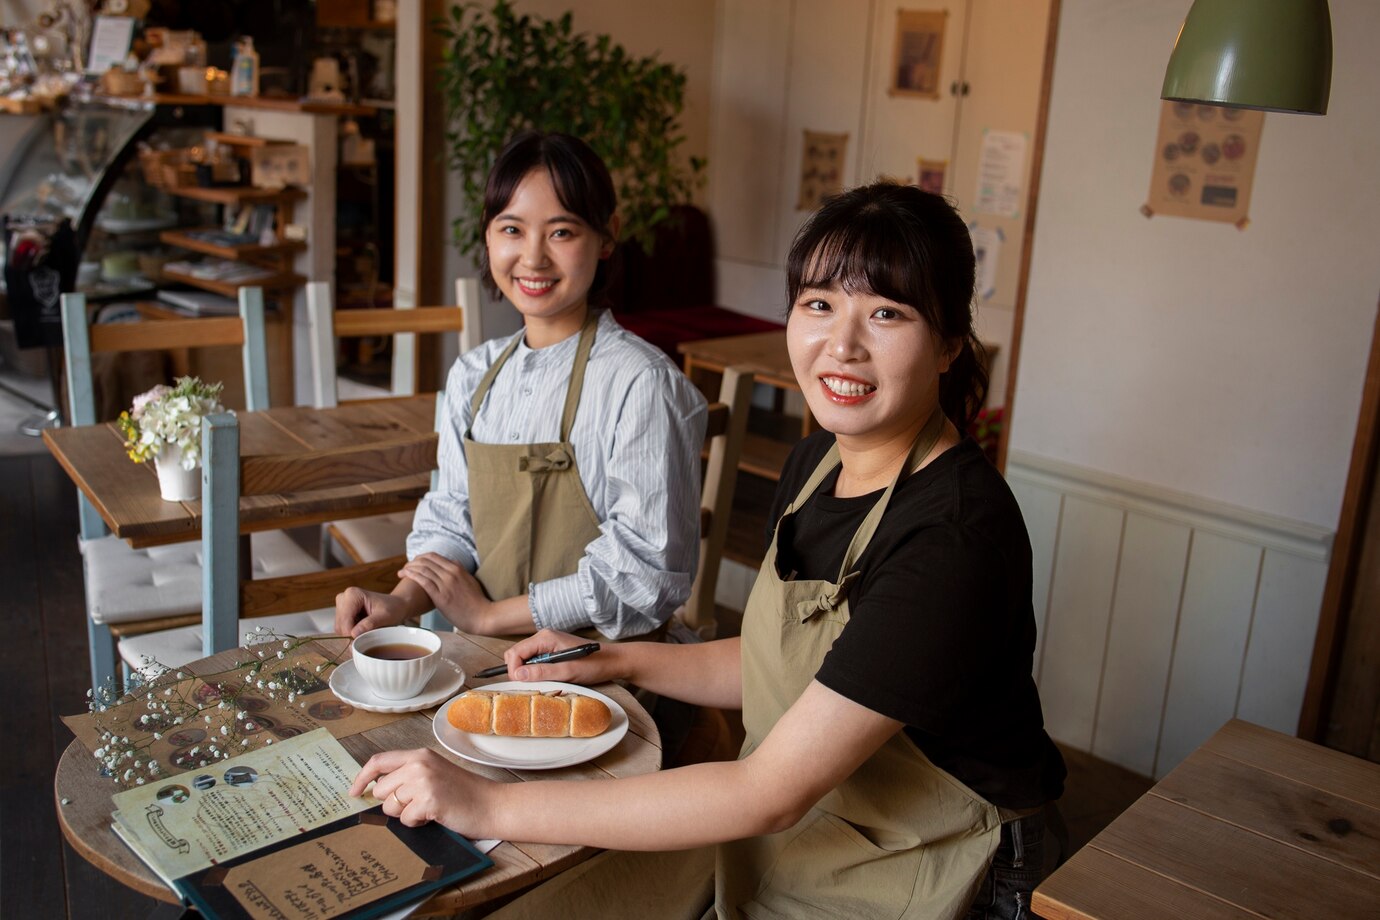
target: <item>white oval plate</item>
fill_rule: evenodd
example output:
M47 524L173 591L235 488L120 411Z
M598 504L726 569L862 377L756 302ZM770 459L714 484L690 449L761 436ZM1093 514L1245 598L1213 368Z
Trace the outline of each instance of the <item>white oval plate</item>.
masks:
M339 699L361 710L384 713L403 713L422 710L438 705L454 694L464 683L466 675L458 665L442 657L433 676L420 694L404 700L391 700L376 696L361 676L352 660L347 660L335 668L329 680L329 687Z
M463 758L479 764L503 768L529 770L555 769L585 762L599 756L615 747L627 733L630 721L623 707L608 696L583 686L561 682L547 681L526 682L507 681L488 684L479 689L488 691L521 690L551 691L558 690L598 699L608 706L613 717L610 726L603 734L588 738L535 738L472 734L460 731L450 724L446 715L450 701L441 706L433 719L433 729L436 737L447 749Z

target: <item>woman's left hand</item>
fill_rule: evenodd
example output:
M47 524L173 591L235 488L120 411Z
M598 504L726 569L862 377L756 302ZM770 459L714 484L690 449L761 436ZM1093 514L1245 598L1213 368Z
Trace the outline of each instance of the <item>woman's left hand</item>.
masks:
M423 553L408 562L399 572L399 576L410 579L426 592L439 612L462 630L473 633L483 633L490 602L476 578L461 565L435 553Z
M385 752L372 756L356 778L349 791L352 796L362 795L370 781L376 781L372 794L381 801L385 814L396 817L405 825L412 827L435 821L457 832L473 837L485 836L485 805L496 784L451 763L431 749Z

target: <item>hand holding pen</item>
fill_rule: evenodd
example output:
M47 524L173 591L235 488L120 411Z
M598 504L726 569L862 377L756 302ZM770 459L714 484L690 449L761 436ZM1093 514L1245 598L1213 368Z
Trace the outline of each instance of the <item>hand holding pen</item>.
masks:
M560 650L542 653L524 660L522 664L543 664L556 663L578 659L592 654L600 649L600 644L596 642ZM479 672L474 676L478 679L490 678L507 673L509 666L505 663Z

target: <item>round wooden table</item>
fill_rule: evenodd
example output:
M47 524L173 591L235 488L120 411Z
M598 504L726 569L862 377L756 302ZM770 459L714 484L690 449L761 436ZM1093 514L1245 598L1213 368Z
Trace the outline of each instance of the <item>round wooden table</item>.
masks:
M361 764L373 754L385 750L426 747L437 751L454 763L493 780L505 782L552 779L596 779L637 775L660 770L662 757L660 736L650 716L625 688L614 684L601 684L595 688L616 700L628 712L629 732L616 747L590 762L555 770L520 771L481 766L457 757L441 746L431 730L434 709L413 713L339 741ZM138 892L172 904L178 899L111 831L112 795L120 790L111 779L100 775L96 758L80 742L72 741L59 760L54 783L55 805L63 835L75 850L97 868ZM488 854L495 865L455 888L439 893L415 915L448 914L471 908L551 877L597 853L595 848L505 841ZM501 652L512 643L504 640L449 633L442 635L444 654L471 675L501 661ZM235 662L237 649L185 665L181 670L196 674L210 674ZM334 639L319 642L327 654L335 654L346 640ZM467 677L466 688L492 683Z

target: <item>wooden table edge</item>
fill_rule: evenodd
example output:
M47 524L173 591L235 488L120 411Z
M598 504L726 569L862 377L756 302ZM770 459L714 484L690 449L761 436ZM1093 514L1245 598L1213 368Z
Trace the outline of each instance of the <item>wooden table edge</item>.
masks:
M170 889L130 850L131 857L138 861L137 870L133 871L109 858L83 841L66 819L65 807L58 794L55 783L53 793L55 806L64 839L82 858L113 880L142 894L173 905L181 902L181 898ZM69 757L92 758L92 754L84 748L79 740L73 739L60 757L57 772L61 772ZM109 825L111 818L104 831L119 839Z
M436 893L416 911L418 916L429 916L479 905L549 879L600 852L600 848L578 845L555 845L568 848L568 852L549 862L543 863L526 853L523 841L504 840L489 855L509 849L538 867L534 872L496 880L487 873L481 873ZM109 827L113 820L107 813L102 822L102 832L107 833L130 855L130 866L117 862L85 842L67 820L58 787L58 776L70 762L72 769L80 769L75 759L87 760L94 756L76 738L64 750L54 774L53 796L63 837L83 859L118 883L160 901L173 904L181 903L180 897L163 883L152 871ZM457 642L465 642L492 655L492 650L463 633L455 632L447 635ZM628 733L660 751L660 737L648 738L630 725ZM330 653L330 644L344 640L322 636L315 650ZM599 692L621 689L632 705L641 706L630 692L616 686ZM204 669L189 665L184 668L195 675ZM659 764L652 772L660 772ZM483 897L474 898L482 890ZM493 886L484 884L487 878Z

